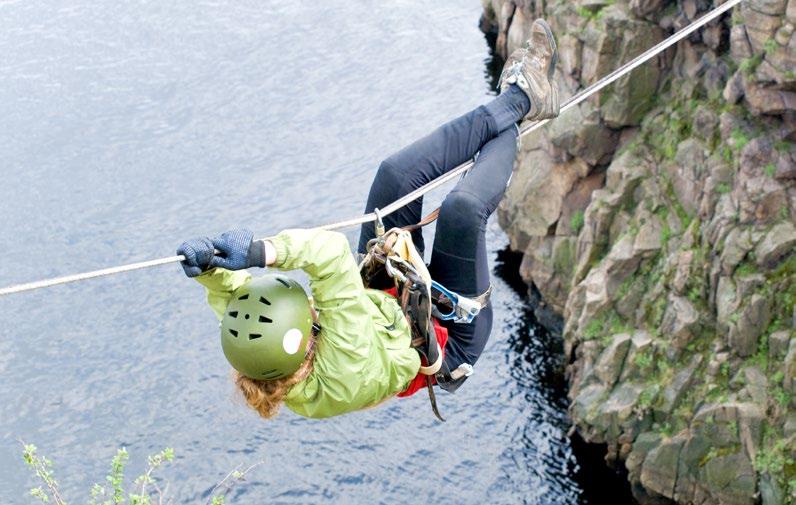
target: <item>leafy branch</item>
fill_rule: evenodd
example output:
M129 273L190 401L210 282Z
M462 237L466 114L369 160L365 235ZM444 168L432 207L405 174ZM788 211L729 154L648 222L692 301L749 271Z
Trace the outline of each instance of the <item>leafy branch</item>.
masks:
M174 501L166 496L170 485L166 481L162 488L159 480L154 473L166 463L174 461L174 452L173 448L167 448L154 455L149 456L147 469L130 484L126 492L125 487L125 469L130 457L126 448L119 448L112 460L109 472L106 476L104 485L95 483L90 490L89 505L159 505L170 504ZM23 446L23 459L43 484L31 489L29 494L44 503L52 502L56 505L68 505L60 493L53 471L53 464L48 458L38 455L36 445L26 444L20 440ZM260 461L241 470L242 464L227 474L211 491L207 504L212 505L224 505L228 494L236 484L245 480L246 475L265 462Z

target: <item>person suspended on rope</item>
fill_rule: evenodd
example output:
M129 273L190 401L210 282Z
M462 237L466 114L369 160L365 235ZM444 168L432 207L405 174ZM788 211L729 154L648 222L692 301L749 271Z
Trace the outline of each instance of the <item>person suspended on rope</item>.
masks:
M544 20L535 20L529 40L508 58L500 78L500 94L496 99L444 125L381 162L369 192L365 212L374 212L478 155L471 170L445 198L440 208L428 271L434 282L434 294L448 305L438 308L432 329L427 308L423 309L424 266L394 258L383 265L396 280L404 278L391 294L379 288L374 276L367 287L345 236L337 232L302 229L286 230L267 240L253 240L253 232L243 229L228 231L215 238L200 237L182 243L176 253L184 255L183 270L206 288L208 301L220 322L222 350L234 369L234 380L249 406L266 418L274 417L282 403L300 416L323 418L374 406L392 397L408 395L432 382L452 393L466 381L485 346L491 330L493 310L487 300L490 283L485 234L487 220L499 204L510 179L517 147L517 123L556 117L560 109L554 71L558 55L552 31ZM380 237L372 223L362 225L357 252L373 259L387 236L413 245L404 257L422 258L425 246L419 227L410 232L390 232ZM422 217L422 197L382 219L387 231L417 224ZM264 266L277 271L301 269L309 276L312 299L308 297L299 283L279 273L254 278L244 269ZM421 342L425 328L430 341Z

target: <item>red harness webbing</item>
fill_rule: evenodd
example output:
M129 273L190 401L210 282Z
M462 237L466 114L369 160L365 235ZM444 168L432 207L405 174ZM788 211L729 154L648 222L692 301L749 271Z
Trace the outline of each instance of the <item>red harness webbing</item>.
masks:
M427 376L419 372L410 383L405 390L397 394L398 397L407 397L413 395L418 391L427 387ZM432 318L433 325L435 336L444 357L445 347L448 337L448 329L442 326L437 318ZM397 290L394 286L387 289L382 290L397 299ZM431 376L432 383L436 384L435 376Z

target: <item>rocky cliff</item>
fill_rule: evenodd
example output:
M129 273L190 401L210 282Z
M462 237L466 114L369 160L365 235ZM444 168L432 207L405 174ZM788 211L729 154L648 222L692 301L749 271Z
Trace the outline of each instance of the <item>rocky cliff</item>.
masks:
M777 504L796 502L796 189L796 0L745 0L739 7L540 131L523 140L512 185L500 209L501 224L510 236L512 248L524 254L520 274L563 324L572 425L586 441L608 444L607 462L625 465L634 494L640 503ZM503 56L524 42L533 18L546 17L556 33L561 57L558 73L563 100L712 8L706 0L484 0L483 29L496 35L496 51Z

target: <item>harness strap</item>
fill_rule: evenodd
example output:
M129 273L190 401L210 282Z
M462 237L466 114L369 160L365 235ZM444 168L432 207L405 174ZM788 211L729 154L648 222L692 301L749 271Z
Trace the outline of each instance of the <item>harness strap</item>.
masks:
M415 224L404 226L403 229L410 232L414 231L423 227L435 221L439 216L440 211L441 207L438 207L428 214L419 222Z

